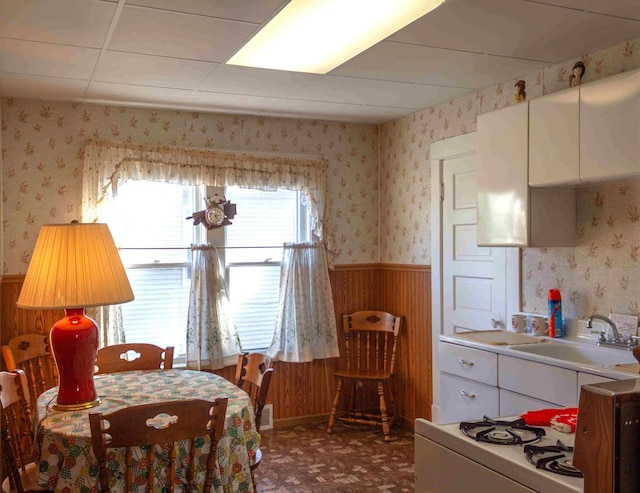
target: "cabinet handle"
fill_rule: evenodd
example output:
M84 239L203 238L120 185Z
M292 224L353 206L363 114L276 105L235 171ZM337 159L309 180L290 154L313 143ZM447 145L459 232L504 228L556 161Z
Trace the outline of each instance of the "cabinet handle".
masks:
M464 390L461 390L460 393L462 395L473 399L473 398L477 397L475 396L477 395L471 392L468 392Z
M491 324L493 328L497 328L500 324L498 320L492 318L491 320Z
M472 361L467 360L459 358L461 359L458 360L461 364L469 366L474 366L474 362Z

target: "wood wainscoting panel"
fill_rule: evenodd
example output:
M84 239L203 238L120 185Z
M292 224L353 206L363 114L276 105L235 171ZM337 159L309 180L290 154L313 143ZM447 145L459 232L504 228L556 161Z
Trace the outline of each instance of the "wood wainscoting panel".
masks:
M330 272L341 356L344 355L344 338L342 334L342 314L361 310L378 309L403 316L403 326L398 355L396 390L398 409L406 423L411 423L417 416L430 418L431 400L431 341L430 266L372 264L335 266ZM275 362L268 401L273 404L274 419L279 420L328 415L335 391L334 371L344 363L340 357L306 363ZM16 335L33 332L46 334L52 325L64 315L63 310L30 310L18 309L15 305L24 279L23 275L3 276L0 285L0 318L1 340L3 344ZM232 381L235 374L235 365L215 372ZM372 395L372 401L376 402L376 396Z
M431 333L432 327L431 304L431 266L399 265L380 264L379 286L380 309L404 317L402 330L398 347L396 370L396 397L401 415L411 427L415 418L422 417L431 420L432 392L432 370Z

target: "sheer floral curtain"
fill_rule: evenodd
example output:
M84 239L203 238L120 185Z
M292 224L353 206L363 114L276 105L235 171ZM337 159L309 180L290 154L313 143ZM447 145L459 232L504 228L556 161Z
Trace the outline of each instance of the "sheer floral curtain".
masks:
M280 297L274 339L267 353L273 359L290 362L303 362L339 356L335 315L324 246L321 242L310 242L297 244L287 243L284 247L280 281Z
M187 352L186 356L187 368L200 370L204 368L216 369L235 364L238 355L242 353L241 345L231 313L224 274L216 248L211 245L192 245L193 259L193 268L188 315L187 334Z
M96 222L103 216L103 212L117 194L119 186L129 180L143 180L163 182L192 186L204 185L211 186L238 186L262 190L272 190L283 189L303 192L310 215L312 232L317 240L323 240L323 217L325 205L327 160L323 158L305 158L265 155L139 144L87 141L84 151L82 214L83 222ZM124 342L124 331L120 306L108 312L103 309L102 344Z

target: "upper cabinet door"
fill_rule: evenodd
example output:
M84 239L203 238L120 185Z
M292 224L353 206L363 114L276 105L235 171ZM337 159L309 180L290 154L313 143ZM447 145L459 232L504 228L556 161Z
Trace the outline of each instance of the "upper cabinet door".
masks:
M640 71L628 72L583 85L580 91L580 176L582 182L624 178L640 173Z
M570 89L561 91L540 97L529 102L529 185L533 187L575 184L580 183L580 135L579 86Z
M526 246L528 242L528 201L528 103L520 103L502 109L479 115L477 125L478 158L477 179L478 194L477 215L477 245L482 246Z

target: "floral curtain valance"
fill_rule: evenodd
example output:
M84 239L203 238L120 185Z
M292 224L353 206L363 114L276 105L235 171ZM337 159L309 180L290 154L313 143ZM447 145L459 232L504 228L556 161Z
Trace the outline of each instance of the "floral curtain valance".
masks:
M327 160L271 156L223 151L109 142L88 142L85 146L83 181L83 222L93 222L100 216L100 212L117 194L118 186L129 180L159 181L184 185L235 186L264 190L286 189L304 192L310 213L312 230L317 239L323 239L322 225L325 205Z

